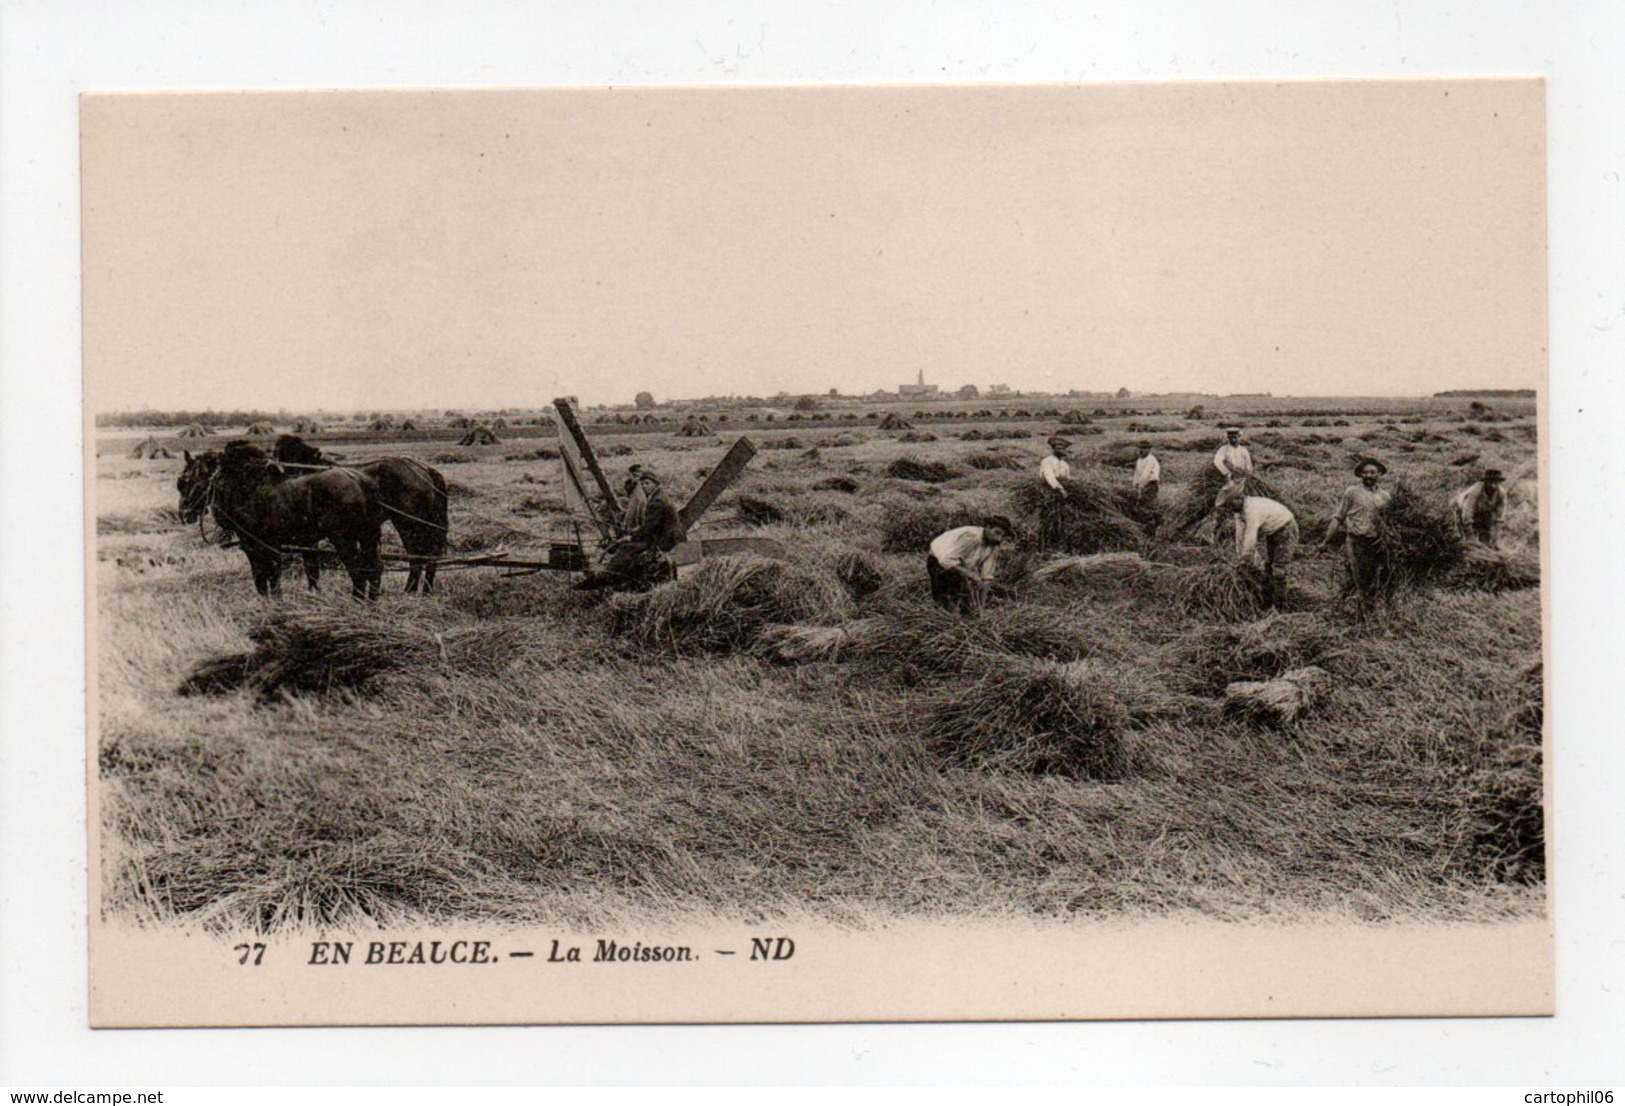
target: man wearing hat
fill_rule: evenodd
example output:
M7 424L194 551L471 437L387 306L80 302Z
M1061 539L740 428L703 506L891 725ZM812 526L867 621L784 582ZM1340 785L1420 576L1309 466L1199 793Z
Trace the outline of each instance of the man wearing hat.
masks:
M641 525L615 546L609 559L600 572L589 574L575 586L581 590L607 587L619 589L643 590L663 580L674 578L675 570L665 555L687 538L678 510L665 496L658 476L650 469L643 469L636 475L645 500Z
M1249 450L1240 444L1241 428L1238 424L1224 427L1226 441L1215 453L1213 463L1218 470L1227 480L1247 477L1253 474L1253 463Z
M1069 440L1057 435L1049 438L1047 443L1053 452L1040 462L1040 473L1044 481L1064 498L1068 495L1062 482L1070 476L1070 467L1066 459L1071 444Z
M1133 485L1138 496L1140 505L1147 510L1154 510L1158 499L1160 484L1160 464L1152 451L1152 443L1148 440L1141 440L1137 443L1138 457L1135 466Z
M945 608L967 616L979 613L985 603L996 570L999 548L1012 538L1015 530L1007 517L990 515L980 526L965 526L946 531L931 542L926 564L933 600Z
M1380 544L1381 517L1392 497L1391 492L1379 486L1380 478L1388 472L1382 462L1370 457L1360 459L1353 470L1361 483L1345 489L1336 512L1320 545L1321 549L1327 548L1341 530L1346 536L1345 549L1353 585L1363 607L1375 596L1380 580L1382 562Z
M1500 529L1507 501L1503 489L1504 474L1498 469L1492 468L1485 471L1481 480L1457 493L1453 499L1453 509L1458 528L1464 539L1477 541L1492 549L1498 548Z
M1236 519L1237 551L1239 563L1246 564L1261 561L1263 572L1262 592L1264 600L1272 607L1282 607L1286 591L1285 570L1290 563L1300 537L1299 527L1291 509L1273 499L1245 494L1243 481L1236 480L1226 484L1214 503L1220 515L1233 514Z

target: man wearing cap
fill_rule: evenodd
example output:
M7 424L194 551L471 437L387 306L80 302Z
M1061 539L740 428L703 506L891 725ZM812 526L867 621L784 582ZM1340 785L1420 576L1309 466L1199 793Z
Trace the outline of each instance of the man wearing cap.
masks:
M979 526L963 526L944 532L931 542L926 564L933 600L948 610L969 616L979 613L985 603L996 570L999 548L1013 537L1013 525L1004 516L990 516Z
M687 537L677 510L665 496L659 478L650 470L644 469L637 475L645 500L641 525L616 546L608 561L600 572L588 574L576 587L582 590L607 587L643 590L664 579L673 578L674 570L666 555Z
M1225 428L1226 441L1215 453L1213 461L1215 468L1227 479L1244 478L1253 474L1253 463L1249 450L1240 444L1241 427L1233 425Z
M1322 549L1330 545L1340 530L1346 535L1345 548L1353 585L1363 606L1375 595L1381 573L1380 531L1382 514L1391 500L1392 493L1379 487L1380 478L1387 473L1385 465L1372 458L1362 458L1353 469L1360 482L1344 491L1336 512L1320 545Z
M1477 541L1492 549L1498 548L1501 525L1506 503L1503 487L1504 478L1501 470L1492 468L1485 471L1481 480L1456 494L1453 500L1453 509L1458 528L1464 539Z
M1236 536L1237 557L1241 564L1261 563L1263 571L1262 596L1271 607L1283 605L1286 589L1285 571L1299 542L1299 527L1291 510L1277 501L1266 497L1245 495L1243 481L1233 480L1225 485L1216 499L1215 508L1221 515L1232 514L1237 519Z
M1148 439L1137 442L1138 456L1135 466L1133 485L1142 507L1148 509L1154 509L1157 503L1160 486L1160 464L1152 451L1152 444Z
M1044 481L1064 498L1067 494L1062 481L1070 477L1070 467L1066 459L1071 444L1069 440L1060 436L1052 436L1047 440L1052 452L1040 462L1040 473Z

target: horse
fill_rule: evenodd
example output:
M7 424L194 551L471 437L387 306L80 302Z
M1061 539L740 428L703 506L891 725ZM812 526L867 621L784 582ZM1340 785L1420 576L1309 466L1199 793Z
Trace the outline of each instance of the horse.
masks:
M434 559L446 554L448 537L448 491L445 477L433 468L407 457L387 457L347 467L371 477L378 483L380 503L411 559L405 589L407 593L417 592L421 581L424 595L433 592L437 564ZM281 434L275 442L274 456L278 463L335 468L336 463L296 434Z
M219 470L221 455L217 450L194 455L184 450L184 467L177 481L177 489L180 498L178 511L182 521L187 524L198 521L209 508L212 483Z
M278 592L285 547L312 549L324 538L333 546L349 574L355 598L377 598L381 582L380 532L384 516L375 479L353 470L339 469L286 478L264 451L245 442L232 441L219 456L218 467L210 481L209 505L218 521L237 535L250 564L255 584L261 596ZM306 576L312 590L318 586L319 558L314 553L304 553Z

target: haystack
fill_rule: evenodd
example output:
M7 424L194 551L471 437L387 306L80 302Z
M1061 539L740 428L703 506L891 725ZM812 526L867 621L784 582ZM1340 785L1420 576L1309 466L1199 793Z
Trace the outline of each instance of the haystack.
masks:
M893 431L910 430L914 429L914 423L900 416L894 412L890 412L879 422L879 429Z
M702 437L713 436L714 432L709 424L691 415L684 422L677 432L678 436L685 437Z
M1146 532L1127 512L1135 508L1135 498L1128 489L1108 489L1077 478L1062 480L1067 495L1061 497L1048 484L1035 480L1018 488L1013 495L1014 513L1032 520L1035 549L1078 554L1134 549L1144 543Z
M1063 425L1076 426L1090 425L1093 420L1081 410L1074 409L1068 411L1059 418L1059 423Z
M1126 774L1128 760L1123 737L1129 718L1108 689L1070 665L1002 658L985 663L969 682L957 682L928 697L922 719L927 746L951 762L981 768L1105 781L1119 780Z
M298 434L314 434L322 432L322 427L315 419L299 418L292 423L292 432Z
M169 459L172 455L169 450L159 443L157 439L149 436L133 446L128 453L129 459Z
M460 446L488 445L497 444L501 441L490 428L484 425L479 425L468 431L459 441Z
M377 432L384 432L396 430L396 423L393 417L385 415L379 415L370 420L368 426L370 430Z
M177 432L174 436L181 439L192 439L213 436L216 431L199 423L192 423Z
M1313 665L1286 671L1276 678L1265 681L1238 681L1225 688L1224 707L1225 712L1269 725L1290 726L1311 709L1329 676L1325 670Z
M928 431L909 430L901 435L898 440L905 443L921 443L934 442L938 440L938 436Z
M246 436L269 436L277 433L276 428L268 421L261 420L251 423L246 427L244 432Z
M409 418L402 421L400 428L403 431L415 431L419 429L416 422Z

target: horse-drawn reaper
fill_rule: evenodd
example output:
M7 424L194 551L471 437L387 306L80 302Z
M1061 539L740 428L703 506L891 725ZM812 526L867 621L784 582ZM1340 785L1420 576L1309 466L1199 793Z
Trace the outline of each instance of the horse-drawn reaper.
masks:
M568 540L551 540L535 557L519 558L504 549L463 556L446 556L450 528L447 484L440 472L409 457L389 457L351 465L330 458L295 435L282 435L273 458L246 442L231 442L223 452L185 454L186 464L177 482L182 519L190 523L211 515L224 542L238 543L248 556L257 588L267 595L276 588L284 558L300 556L311 588L317 587L325 539L350 572L358 595L375 595L383 561L405 562L408 592L433 590L437 568L502 568L511 576L549 571L584 572L583 585L638 591L675 577L677 569L711 555L747 552L780 557L784 550L772 540L753 537L689 540L688 531L743 471L757 449L747 438L740 438L682 508L628 510L615 493L568 399L555 400L566 500L573 517L584 517L596 533L595 555L590 555L579 522L572 522ZM379 553L378 530L388 520L400 538L405 554Z

